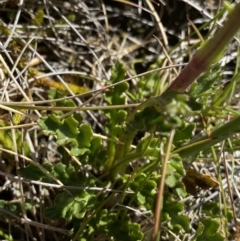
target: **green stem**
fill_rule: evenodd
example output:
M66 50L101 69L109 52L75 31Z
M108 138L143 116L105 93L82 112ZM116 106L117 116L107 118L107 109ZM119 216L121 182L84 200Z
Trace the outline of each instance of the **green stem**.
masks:
M198 140L193 141L186 145L174 151L173 153L178 153L182 157L189 157L195 155L196 155L201 151L205 150L218 143L224 140L225 140L234 134L240 131L240 116L239 116L234 119L223 125L217 129L212 132L210 136L206 136L198 139Z
M138 130L134 130L130 133L122 132L119 139L119 143L116 148L116 151L113 165L111 166L116 166L119 168L114 168L114 171L112 172L112 176L115 177L119 174L123 174L129 162L124 162L122 161L124 157L128 155L130 151L131 145L136 134L137 134ZM141 111L145 109L147 107L154 106L158 111L162 111L168 100L168 96L169 96L173 97L171 93L167 93L167 95L163 97L161 96L153 97L140 104L128 118L125 122L131 122L134 118L137 111Z

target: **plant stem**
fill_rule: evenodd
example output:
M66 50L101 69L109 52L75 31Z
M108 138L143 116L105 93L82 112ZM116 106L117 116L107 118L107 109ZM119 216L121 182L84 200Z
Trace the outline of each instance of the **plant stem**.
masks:
M173 91L184 92L196 79L201 73L205 71L215 62L221 57L222 53L227 45L240 28L239 20L240 12L240 3L238 3L230 14L228 19L225 23L223 27L219 30L215 36L204 44L196 53L193 57L188 64L174 81L169 87L166 91Z
M163 196L165 181L166 174L167 168L167 164L170 157L171 150L173 139L175 134L175 130L173 129L170 133L170 135L168 141L165 157L163 161L162 167L162 171L160 180L159 185L157 198L155 212L155 218L154 227L152 235L152 241L156 241L160 240L160 234L159 236L160 231L159 231L161 215L162 204Z
M239 116L234 119L223 125L217 129L212 132L210 136L208 136L202 137L197 140L195 140L180 148L174 151L173 153L178 153L183 157L188 157L193 155L197 155L199 152L211 147L212 146L228 138L235 133L240 131L240 116Z

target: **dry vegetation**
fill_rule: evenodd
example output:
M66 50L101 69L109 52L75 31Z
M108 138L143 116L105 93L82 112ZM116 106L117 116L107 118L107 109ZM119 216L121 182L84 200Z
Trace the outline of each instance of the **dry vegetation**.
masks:
M47 187L38 182L32 182L28 179L18 179L20 175L18 171L32 163L40 165L45 162L53 164L61 162L62 155L54 137L44 135L37 122L40 117L47 116L54 110L61 111L56 107L66 104L67 110L64 114L69 115L71 110L69 103L62 100L59 105L51 98L54 94L50 88L56 88L61 94L55 93L55 98L70 97L79 108L74 111L80 110L85 123L90 124L93 132L104 140L109 136L105 127L108 120L98 106L107 106L103 94L109 91L108 86L112 67L121 60L126 70L125 78L129 79L129 91L125 104L128 108L152 96L162 93L182 69L205 38L212 36L226 19L227 13L220 14L215 20L210 22L223 7L222 1L148 0L131 1L97 0L87 1L73 0L69 1L29 0L6 0L0 2L0 39L1 43L0 70L0 89L1 93L0 130L1 157L0 168L0 240L70 240L69 232L73 227L73 222L62 219L52 221L43 216L44 209L53 204L55 197L63 191L50 183ZM240 185L239 168L239 144L236 133L232 141L223 142L217 150L213 148L209 153L190 160L191 167L202 173L211 173L221 184L219 189L201 191L195 196L189 195L181 200L189 207L184 213L190 217L192 233L181 237L169 233L164 225L161 235L162 240L192 240L194 233L197 229L199 214L202 204L215 199L224 204L225 209L221 209L220 216L226 215L231 210L236 212L235 220L227 221L228 229L223 225L223 234L228 232L230 241L236 239L236 221L240 221L239 212ZM239 58L238 41L234 40L230 44L224 57L220 60L221 76L215 89L216 93L228 86L237 69ZM227 121L232 117L218 111L206 112L206 116L196 115L193 120L196 124L196 134L203 130L207 133L215 128L217 118ZM140 225L146 238L150 238L153 224L153 216L143 213L133 205L126 208L120 207L121 210L134 210L129 212ZM226 97L223 106L237 112L239 108L239 85L236 80L230 97ZM85 164L84 175L93 175L97 178L101 176L99 172L90 170L92 166ZM144 136L143 132L135 136L134 145ZM94 240L110 240L109 237L98 235ZM134 162L130 168L142 165ZM72 159L81 166L81 160ZM151 75L148 70L156 70ZM214 99L213 93L208 93ZM89 107L95 107L94 111ZM143 157L140 161L146 161Z

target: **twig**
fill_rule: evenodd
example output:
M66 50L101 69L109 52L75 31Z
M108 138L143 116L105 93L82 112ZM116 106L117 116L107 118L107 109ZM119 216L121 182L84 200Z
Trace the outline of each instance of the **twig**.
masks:
M165 157L163 161L161 178L160 179L159 185L159 189L157 197L155 212L155 219L153 231L152 236L152 241L156 241L160 240L159 234L160 234L159 230L160 226L161 212L162 206L163 196L165 181L166 172L167 168L167 164L170 157L171 148L173 140L175 133L175 129L173 129L170 133L170 135L168 141Z

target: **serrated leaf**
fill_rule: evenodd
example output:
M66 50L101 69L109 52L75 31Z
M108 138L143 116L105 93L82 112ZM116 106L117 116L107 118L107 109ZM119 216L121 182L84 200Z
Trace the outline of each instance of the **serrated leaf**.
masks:
M179 181L181 177L178 173L173 173L171 174L166 176L166 177L165 181L167 186L172 187L176 186Z
M91 153L96 153L101 150L102 144L102 139L99 137L93 137L91 141Z
M142 189L141 190L141 194L145 196L153 196L155 194L157 186L157 183L155 181L151 180L147 180L144 184Z
M140 151L144 151L144 152L148 150L148 151L152 153L152 156L158 156L158 154L160 150L159 144L159 140L158 138L154 138L151 136L147 136L142 138L141 139L138 144L137 146L137 150Z
M169 217L170 219L170 223L173 227L174 228L175 226L179 226L183 228L185 232L189 232L190 228L190 222L188 216L181 214L181 213L184 209L183 203L174 201L173 199L168 199L168 201L164 202L163 209L163 213Z
M148 182L147 180L144 186L145 189L148 190L148 193L152 193L152 190L155 190L157 187L157 183L156 182L152 180L148 180Z
M74 141L71 139L75 139L78 133L79 133L78 129L78 125L79 123L72 117L74 116L70 116L65 119L64 119L63 123L56 132L57 136L57 144L60 145L64 145L68 143L69 142Z
M180 130L177 130L174 137L174 143L180 141L184 141L189 140L192 136L193 131L195 128L195 124L188 124L187 126Z
M124 79L125 73L126 75L126 70L124 66L121 62L117 62L113 67L111 72L112 72L110 80L111 83L116 83Z
M81 124L83 120L83 116L82 115L78 113L74 113L73 115L74 119L79 123L77 124Z
M76 156L81 156L89 152L89 149L87 148L79 148L78 146L76 147L71 148L70 153L72 155L78 157Z
M47 207L44 212L44 216L47 218L55 220L56 219L64 218L68 220L71 220L72 216L72 210L71 210L74 203L74 197L69 195L69 194L64 193L60 193L55 199L54 205L50 207Z
M82 124L79 129L80 132L77 137L78 145L80 147L90 147L91 143L91 139L92 139L93 132L90 125L86 124Z
M177 193L178 196L181 197L186 197L187 195L187 191L186 193L185 187L183 183L178 183L174 188L174 192Z
M175 171L179 173L181 175L185 175L185 170L182 163L182 159L178 156L175 156L171 157L171 158L167 166L167 174L169 174L173 171Z
M219 220L211 218L205 218L200 221L198 229L195 235L193 240L200 241L213 241L211 240L218 241L224 241L225 239L223 235L219 230L220 224Z
M41 117L38 121L38 123L43 131L44 134L47 135L55 135L58 129L62 124L61 120L59 120L59 118L53 114L46 116Z
M56 177L61 180L68 179L69 179L69 176L66 171L66 165L64 165L64 164L60 162L55 165L54 166L54 172L56 173L55 176Z
M106 94L105 92L104 98L108 103L114 105L125 104L126 98L126 91L128 90L129 86L130 85L126 82L124 82L112 87ZM126 71L122 63L118 62L112 69L112 74L110 80L111 84L119 82L123 80L126 73ZM119 110L112 110L110 111L111 115L111 118L115 118L118 111Z
M64 192L60 194L55 198L54 205L51 206L46 208L44 212L44 216L47 218L55 220L58 219L63 218L70 221L74 217L79 219L83 218L85 214L90 207L92 207L92 200L95 196L91 195L85 191L79 191L78 194L73 195L69 195L69 193Z
M144 184L145 182L146 184L146 174L144 173L140 173L142 174L137 175L134 179L130 184L130 188L134 191L138 191L143 189L142 188Z
M63 94L58 91L54 88L50 88L48 92L48 97L50 100L62 98L64 97Z
M208 216L210 216L215 217L215 216L220 214L220 204L217 202L211 201L213 202L206 202L202 204L202 209L203 213L204 213Z
M47 177L46 175L41 169L34 165L33 164L29 164L27 167L23 168L21 168L17 171L20 176L31 180L42 180L43 177Z
M176 186L176 185L180 183L180 181L185 173L185 170L183 166L181 158L178 156L172 156L169 161L167 167L167 173L165 181L167 186L171 187L172 188Z

